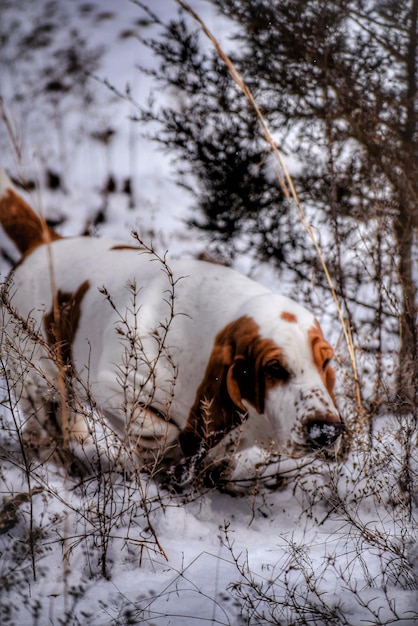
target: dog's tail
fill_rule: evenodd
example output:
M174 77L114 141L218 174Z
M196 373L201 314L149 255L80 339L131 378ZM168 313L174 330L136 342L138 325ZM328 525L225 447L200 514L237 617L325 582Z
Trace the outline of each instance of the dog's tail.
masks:
M7 235L13 242L19 250L22 255L26 255L38 246L62 238L52 228L48 226L44 219L38 216L34 211L23 199L17 191L10 179L4 170L0 166L0 223Z

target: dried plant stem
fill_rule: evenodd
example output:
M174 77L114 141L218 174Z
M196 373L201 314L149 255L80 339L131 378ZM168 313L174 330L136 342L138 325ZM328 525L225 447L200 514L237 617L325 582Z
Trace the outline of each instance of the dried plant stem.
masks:
M59 336L60 320L60 312L58 300L51 247L50 245L52 241L51 232L38 202L36 202L42 230L42 238L47 247L49 264L49 279L53 296L53 322L55 331L58 335L56 339L57 352L56 357L56 363L58 371L58 386L60 409L60 422L62 438L62 444L64 451L64 463L66 464L65 481L64 486L67 491L66 481L68 474L69 455L67 454L69 447L69 421L67 403L67 393L65 365L63 359L61 337ZM69 534L68 521L66 516L64 524L63 568L64 566L63 583L64 607L66 616L69 598L69 581L70 567L66 549L67 537ZM0 118L4 123L17 159L19 163L22 158L22 152L7 111L2 98L0 98ZM24 451L24 447L22 442L22 451ZM25 465L28 464L25 457Z
M52 255L50 233L46 221L41 214L41 219L43 234L45 238L48 256L49 276L53 298L53 319L56 347L56 363L58 371L57 378L59 397L59 423L61 431L62 443L65 470L64 477L64 486L65 494L67 495L68 486L67 484L70 460L69 451L69 430L71 426L69 420L67 401L67 390L65 366L62 351L62 339L60 331L60 309L58 299L58 291L56 285L55 274ZM64 521L63 544L63 589L64 609L65 619L67 624L69 603L69 579L71 571L69 557L69 551L67 547L70 534L69 521L68 516L65 516Z
M5 375L4 378L7 403L10 408L14 427L18 440L23 462L22 467L28 490L30 511L29 518L29 547L31 559L32 572L34 581L37 581L37 569L35 548L34 539L35 534L34 529L34 515L32 494L33 492L32 482L31 463L24 443L20 426L19 420L16 414L16 403L13 397L13 391L11 387L9 378ZM0 370L2 374L7 371L7 367L3 360L2 354L0 357Z
M281 172L276 173L284 196L289 200L293 200L298 211L300 219L314 247L319 259L332 295L342 327L350 358L353 374L356 401L359 415L363 415L360 384L358 373L354 343L350 326L347 323L335 289L333 285L333 281L319 243L303 209L291 177L284 161L269 129L266 121L251 91L231 60L222 48L217 40L197 13L183 0L175 0L179 5L195 19L214 46L216 51L227 67L233 80L242 91L257 115L263 137L272 149L274 155L280 166Z
M22 155L21 147L17 139L16 134L15 134L11 120L9 115L4 104L3 98L0 97L0 119L2 119L6 127L7 133L11 142L17 158L20 162Z

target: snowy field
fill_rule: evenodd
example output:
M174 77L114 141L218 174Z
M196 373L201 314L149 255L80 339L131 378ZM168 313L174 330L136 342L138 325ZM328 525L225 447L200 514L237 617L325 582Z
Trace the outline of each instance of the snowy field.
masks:
M23 419L8 392L7 379L3 381L0 441L0 625L30 626L203 625L319 625L418 624L417 485L412 499L401 487L407 419L381 418L369 448L360 433L347 459L339 465L312 459L276 493L265 489L241 498L215 491L174 493L138 472L127 476L107 471L83 481L67 476L59 465L26 465L18 439ZM137 38L149 34L141 9L129 1L96 0L53 3L22 1L2 3L6 23L15 18L21 23L2 50L0 149L2 164L11 175L40 183L26 198L49 218L59 222L58 228L64 236L88 232L128 241L133 227L167 257L191 258L205 251L205 241L184 225L194 200L175 184L169 158L157 150L131 116L136 114L133 102L145 103L152 85L135 67L154 63ZM91 47L102 46L100 61L87 85L93 96L88 102L72 91L53 103L36 87L47 59L44 47L13 50L17 34L45 21L44 9L49 6L60 35L54 46L63 45L75 28ZM204 0L192 0L191 4L221 41L227 41L228 27ZM237 267L271 286L275 278L267 268L256 267L247 259L238 259ZM343 417L352 418L356 408L341 382L337 398ZM153 10L165 18L178 12L174 0L148 0ZM2 277L6 276L16 251L3 240ZM337 316L329 312L324 322L333 342L339 335ZM60 175L61 184L52 190L45 177L47 168ZM418 462L416 448L410 457L410 470L416 478ZM132 101L115 96L115 91L125 92L128 85ZM110 174L116 184L111 191L106 187ZM106 140L102 129L112 129ZM123 186L130 179L130 194Z

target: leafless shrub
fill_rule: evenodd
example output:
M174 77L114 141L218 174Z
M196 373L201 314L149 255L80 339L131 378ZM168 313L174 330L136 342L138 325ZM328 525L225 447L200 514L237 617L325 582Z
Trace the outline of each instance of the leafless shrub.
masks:
M46 574L43 564L51 542L61 545L67 570L64 581L66 599L63 623L76 624L71 614L86 590L88 578L111 578L114 555L122 550L128 559L140 565L145 558L167 558L154 522L159 512L200 497L216 486L220 467L196 463L196 474L181 496L168 489L170 474L161 482L158 454L145 470L133 454L129 440L122 441L99 412L89 390L72 371L65 371L65 401L69 416L76 414L85 424L89 437L70 445L63 458L59 427L41 455L29 447L24 433L29 420L38 419L36 402L25 415L19 409L24 377L35 374L52 398L61 391L52 385L45 372L33 364L33 357L39 348L52 359L55 355L31 320L22 320L13 308L8 284L2 293L2 302L8 321L4 317L1 364L4 381L2 406L7 407L9 418L3 418L0 454L0 476L4 490L0 512L0 530L22 526L20 537L28 537L24 547L20 540L10 540L3 554L0 576L4 593L20 585L34 623L42 608L26 594L32 579L42 579ZM222 543L236 567L237 579L228 589L240 605L242 624L279 624L290 621L296 624L353 624L346 606L355 607L369 624L389 624L404 615L396 601L396 589L409 590L417 588L416 557L414 550L416 491L418 459L415 417L402 415L381 426L375 420L373 429L356 429L351 451L343 462L326 463L314 457L300 463L287 482L306 522L306 533L290 533L280 539L280 558L254 569L248 554L236 553L230 519L221 528ZM137 284L129 284L130 311L118 311L111 293L103 289L104 300L119 314L116 330L126 348L117 379L123 390L141 362L154 382L157 361L148 359L134 323L140 312ZM167 274L167 319L158 322L151 336L160 354L169 359L167 338L175 310L175 282L164 259L150 248L146 253L151 254ZM153 598L120 605L109 610L134 620L156 617ZM254 518L271 515L265 484L255 482L249 496ZM326 523L336 530L324 543L322 561L317 558L317 534ZM71 562L81 554L88 577L75 584ZM11 624L17 609L9 604L1 618ZM177 370L173 362L171 385L174 395ZM133 418L126 401L126 423ZM179 572L179 580L187 581L187 571ZM371 552L375 556L372 567L367 558ZM140 379L135 394L142 391Z
M405 604L397 598L402 591L418 590L418 575L416 567L416 539L417 526L411 505L411 495L400 482L404 462L402 456L403 425L392 420L373 434L373 447L366 450L357 440L346 463L305 468L294 480L293 491L301 506L301 513L308 522L304 534L291 531L277 540L280 557L269 563L265 563L261 571L253 567L248 554L237 551L229 522L221 529L226 544L240 576L230 587L231 592L240 600L243 614L250 624L344 624L355 626L360 615L367 624L389 624L403 619L412 624L418 617L414 603ZM409 458L416 485L418 462L418 449L415 432L414 441ZM328 531L322 534L321 529L326 523ZM322 561L318 559L318 551L323 553ZM335 531L329 533L330 523Z
M71 584L71 561L74 554L84 554L89 575L110 578L114 549L122 549L140 564L145 555L156 553L166 557L154 527L155 512L163 506L169 506L171 496L166 495L165 502L153 478L159 467L158 455L145 471L134 454L130 439L121 440L97 409L89 388L70 367L64 365L32 319L23 319L13 307L13 283L10 279L2 288L2 341L0 357L1 373L4 382L2 404L8 415L4 417L0 448L0 472L3 494L0 509L0 532L5 533L27 520L27 542L22 552L20 539L10 540L3 554L0 578L8 584L0 585L3 592L23 582L30 587L30 578L36 580L44 576L41 563L47 538L62 545L64 571L65 623L78 596ZM155 380L155 369L162 353L170 361L166 346L167 335L174 315L174 280L166 260L149 247L146 252L159 262L167 275L168 318L159 322L151 336L158 345L158 356L151 362L147 357L137 332L137 318L140 312L137 302L138 288L134 283L127 286L131 297L131 307L129 311L117 311L111 296L104 286L102 292L107 304L118 312L119 323L116 329L125 348L123 361L119 367L118 384L126 391L128 376L137 370L140 361L148 367L150 380ZM82 438L71 440L70 433L75 421L83 423ZM13 605L3 612L2 623L12 623ZM64 384L60 386L54 382L56 375L51 375L51 369L62 374ZM125 402L127 425L133 418L129 403ZM56 486L55 473L64 484L64 492ZM176 367L173 362L172 396L176 379ZM143 389L138 381L138 387L128 392L139 395ZM41 498L49 512L40 512ZM62 415L65 410L69 424L63 424ZM20 482L22 493L14 492ZM149 405L153 399L153 390L148 399ZM32 389L31 385L38 385L42 390ZM19 406L23 399L24 411ZM32 606L34 616L38 610Z

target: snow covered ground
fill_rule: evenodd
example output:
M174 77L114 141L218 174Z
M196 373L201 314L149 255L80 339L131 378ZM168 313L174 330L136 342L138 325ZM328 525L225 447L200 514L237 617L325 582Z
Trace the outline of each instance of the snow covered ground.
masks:
M395 418L381 421L370 453L357 446L343 465L313 462L279 492L266 491L240 498L210 490L202 494L174 494L141 475L102 474L84 482L65 476L63 469L51 464L26 470L18 439L21 416L11 402L4 382L0 442L0 624L47 626L60 624L102 626L133 624L165 625L242 624L418 624L418 580L417 507L399 480L405 467L401 438L405 433ZM192 198L175 186L168 157L157 150L129 117L134 111L132 103L114 96L99 79L88 84L95 94L91 104L70 95L52 105L36 89L36 76L46 61L41 47L2 66L3 119L0 123L0 148L3 165L14 175L41 181L41 190L29 193L30 202L61 223L62 234L78 234L88 229L128 241L133 227L170 256L192 257L206 248L199 236L185 227L184 220L192 209ZM59 44L77 27L91 46L104 45L103 57L94 74L123 92L127 84L135 100L143 102L149 94L150 80L134 69L136 64L152 63L135 35L144 34L143 12L132 2L105 0L67 3L59 0L56 14L61 20ZM23 0L3 9L20 18L21 28L29 31L43 13L47 0L35 3ZM193 0L192 5L221 40L228 35L227 23L219 20L205 0ZM154 11L165 17L177 13L174 0L148 0ZM60 173L62 189L49 190L43 177L46 167ZM341 387L339 401L343 414L353 413L353 404ZM110 172L116 181L116 190L106 195L103 190ZM271 271L252 268L258 279L272 282ZM98 132L109 127L115 131L107 144L98 138ZM123 191L123 180L132 178L133 197ZM105 212L105 221L94 223L99 211ZM31 99L14 97L31 89ZM249 269L247 259L241 259L238 267ZM2 260L3 276L9 265ZM11 54L12 41L3 53ZM409 468L417 477L416 464Z
M238 498L213 491L192 497L170 494L142 475L126 481L116 474L93 477L83 484L67 478L53 466L32 468L29 484L19 461L19 451L14 433L2 434L2 499L0 547L0 603L2 624L88 624L94 626L133 624L324 624L416 624L416 573L417 561L416 526L391 479L400 469L387 463L397 451L389 438L375 447L374 456L382 462L366 477L358 454L343 468L313 467L281 491ZM11 425L6 419L5 430Z

